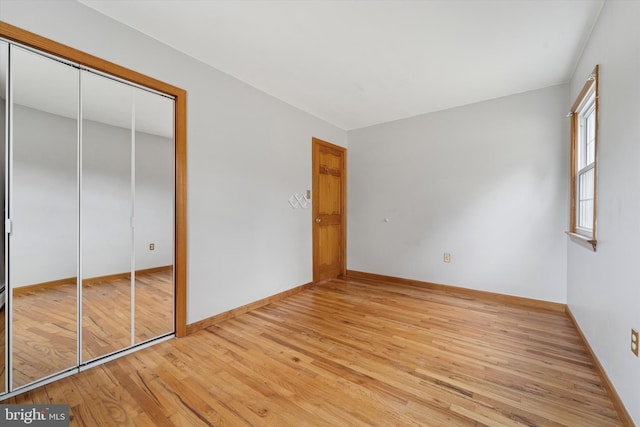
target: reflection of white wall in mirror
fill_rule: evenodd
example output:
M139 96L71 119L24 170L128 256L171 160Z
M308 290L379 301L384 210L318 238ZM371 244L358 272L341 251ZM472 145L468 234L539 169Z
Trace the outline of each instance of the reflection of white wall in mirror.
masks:
M135 248L136 270L171 265L173 261L174 199L174 153L173 134L174 100L140 89L134 89L135 121L136 134L135 139L135 215L136 219L135 238ZM149 245L153 241L153 250L149 250Z
M77 126L76 121L20 106L14 106L14 145L13 204L13 227L11 239L11 270L12 286L16 287L72 277L76 277L77 241L77 183L76 142ZM18 141L25 141L24 145L17 146Z
M87 150L83 150L83 184L85 188L93 181L95 192L83 192L83 217L86 223L90 217L93 224L87 231L83 226L83 277L88 278L120 273L130 271L131 249L131 231L130 226L131 210L130 163L130 130L89 121L83 121L83 132L90 135L97 150L93 150L89 159ZM135 215L136 270L169 265L173 263L173 140L136 132ZM151 252L145 249L150 241L155 242L155 250Z
M136 270L169 265L173 263L173 223L174 209L173 190L174 186L173 171L173 140L144 133L136 132L136 163L135 214L136 218L135 239ZM149 250L150 242L154 245L153 250Z
M119 128L88 120L83 120L82 133L82 164L81 225L83 278L90 278L127 272L131 270L131 130Z
M13 158L11 214L13 229L10 238L10 272L12 285L16 286L76 277L77 241L77 132L78 70L12 45L10 67L12 74L13 102ZM37 97L46 100L42 111L29 108Z
M13 286L18 287L76 276L76 238L68 239L61 230L77 229L75 217L48 216L37 206L76 206L75 158L41 158L34 149L28 156L17 160L16 168L23 170L23 178L15 182L14 197L24 198L30 208L21 213L27 222L40 222L47 231L46 237L35 229L21 230L19 222L14 223L14 231L24 238L12 242L12 262L21 276L13 276ZM101 226L92 228L93 237L109 247L108 254L84 258L84 277L93 277L130 271L130 250L131 238L128 214L125 223L99 219L105 215L113 215L115 211L105 211L105 205L117 210L128 210L130 205L130 190L121 170L116 169L117 162L131 146L114 149L113 141L131 136L129 130L84 120L83 131L91 133L97 144L109 149L92 151L93 159L85 157L84 161L103 167L84 170L82 181L100 183L100 190L93 199L87 195L83 201L85 213L90 212ZM173 264L173 140L137 132L136 137L140 159L136 163L139 181L136 186L138 210L136 224L136 270ZM31 140L44 144L62 144L67 140L75 141L76 129L75 121L59 116L18 106L15 113L16 126L20 126ZM52 194L43 183L70 180L74 197ZM97 246L88 246L84 248L98 254L101 249ZM48 124L41 128L27 125L36 121ZM47 264L42 268L35 268L34 259ZM148 245L151 241L155 243L155 251L148 251ZM85 235L84 245L90 245Z

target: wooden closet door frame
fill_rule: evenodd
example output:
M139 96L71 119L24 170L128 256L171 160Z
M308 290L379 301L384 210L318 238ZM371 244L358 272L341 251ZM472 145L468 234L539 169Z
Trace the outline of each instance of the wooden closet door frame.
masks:
M174 134L175 142L175 217L174 240L174 269L175 293L174 297L175 323L175 336L180 337L187 335L186 320L187 253L186 170L186 91L182 89L94 56L0 21L0 36L6 39L76 63L129 81L172 96L175 100Z

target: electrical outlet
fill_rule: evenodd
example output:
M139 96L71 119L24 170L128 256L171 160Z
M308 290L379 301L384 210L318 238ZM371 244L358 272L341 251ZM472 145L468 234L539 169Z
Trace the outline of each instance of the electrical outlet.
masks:
M151 251L155 250L155 245L154 243L150 243L149 246L149 250Z
M449 253L444 253L443 261L446 263L450 263L451 261L451 254Z
M633 352L636 357L638 357L639 353L639 344L640 346L639 337L639 333L635 329L631 329L631 348L632 354Z

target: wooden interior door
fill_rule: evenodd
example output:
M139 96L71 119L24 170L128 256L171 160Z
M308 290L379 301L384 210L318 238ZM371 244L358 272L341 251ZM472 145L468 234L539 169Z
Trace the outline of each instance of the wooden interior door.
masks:
M312 202L313 220L313 279L315 283L345 274L346 262L346 149L315 138L312 139L313 188L313 198Z

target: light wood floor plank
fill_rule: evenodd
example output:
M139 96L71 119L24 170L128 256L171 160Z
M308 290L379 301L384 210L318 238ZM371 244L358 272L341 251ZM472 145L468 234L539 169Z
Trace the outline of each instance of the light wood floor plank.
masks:
M606 427L623 425L575 328L564 313L520 307L446 291L368 280L333 280L177 340L167 341L8 400L6 403L70 403L73 425L264 426L554 426Z

